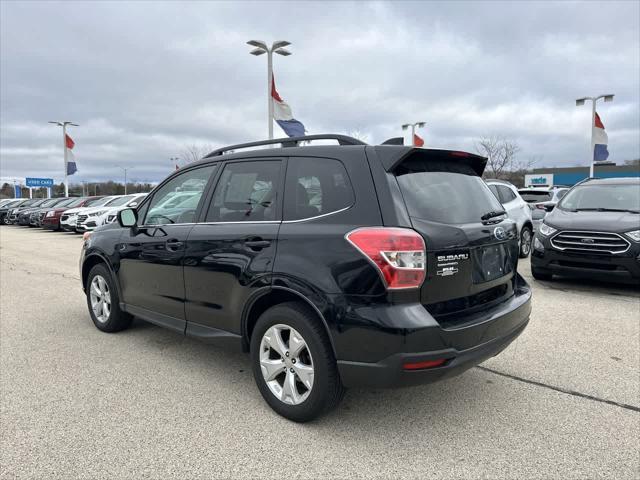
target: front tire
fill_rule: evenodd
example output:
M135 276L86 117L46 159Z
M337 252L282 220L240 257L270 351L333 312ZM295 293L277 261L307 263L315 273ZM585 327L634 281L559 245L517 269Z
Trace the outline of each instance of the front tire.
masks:
M251 337L251 358L254 377L261 394L265 400L275 412L286 418L296 422L306 422L314 419L333 408L342 400L345 391L340 379L336 362L327 333L312 311L304 305L293 302L273 306L261 315L256 324Z
M132 316L120 309L118 293L109 269L103 264L98 264L93 267L88 275L86 287L86 293L87 303L91 317L95 326L100 330L109 333L121 331L129 327L132 321Z
M528 226L523 226L520 237L520 243L519 258L526 258L530 255L532 246L533 236L532 229Z

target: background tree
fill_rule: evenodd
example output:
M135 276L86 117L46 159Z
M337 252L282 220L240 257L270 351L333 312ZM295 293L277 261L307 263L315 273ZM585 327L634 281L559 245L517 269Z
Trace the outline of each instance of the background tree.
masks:
M499 136L491 136L487 137L482 137L475 142L475 149L481 155L487 157L487 165L483 177L505 180L519 187L524 186L524 177L531 169L535 164L542 160L542 156L532 156L526 159L519 157L520 147L516 141Z
M201 159L216 148L206 143L199 144L191 143L183 146L178 155L181 161L187 164L197 161Z

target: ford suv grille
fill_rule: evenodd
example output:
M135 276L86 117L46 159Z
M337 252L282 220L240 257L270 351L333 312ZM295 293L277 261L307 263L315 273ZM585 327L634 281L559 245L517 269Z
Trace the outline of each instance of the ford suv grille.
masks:
M551 240L551 245L558 250L571 251L586 252L605 255L622 253L629 249L630 243L620 235L615 233L584 231L562 231L554 236Z

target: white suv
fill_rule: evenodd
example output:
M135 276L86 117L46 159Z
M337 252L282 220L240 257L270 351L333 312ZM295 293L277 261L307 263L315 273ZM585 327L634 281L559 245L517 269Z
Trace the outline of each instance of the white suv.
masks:
M139 203L143 200L147 193L137 193L139 194L128 195L113 203L108 205L106 209L101 209L105 211L95 222L98 227L106 224L112 223L116 220L118 211L128 208L136 208Z
M520 258L524 258L528 257L531 251L533 232L533 226L531 208L520 195L517 188L512 184L504 180L485 180L488 186L503 206L509 218L516 222L519 237L520 251Z

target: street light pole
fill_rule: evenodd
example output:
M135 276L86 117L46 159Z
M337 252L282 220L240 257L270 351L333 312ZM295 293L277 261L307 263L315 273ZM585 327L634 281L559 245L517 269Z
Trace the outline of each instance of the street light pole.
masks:
M180 158L178 157L172 157L171 156L170 161L175 164L175 169L173 170L177 170L179 167L179 162Z
M610 102L613 100L614 94L608 94L595 97L583 97L576 100L576 106L580 106L584 105L585 101L590 100L592 103L591 132L590 141L590 169L589 176L590 178L594 177L594 168L595 146L594 132L596 112L596 102L601 99L604 99L605 102Z
M118 168L120 168L124 170L124 195L127 195L127 171L133 167L128 166L122 167L124 166L117 165Z
M67 125L74 126L80 126L70 121L49 121L48 123L57 125L62 127L63 138L64 166L64 177L65 197L68 197L68 169L67 165L68 161L68 156L66 138L66 129Z
M402 130L406 130L409 127L411 127L411 131L410 144L411 146L415 146L415 131L416 127L420 128L424 127L426 123L424 122L416 122L414 123L403 124L402 126Z
M249 53L256 56L258 56L267 53L267 90L268 112L268 138L273 140L273 102L272 98L273 82L273 52L283 56L288 56L292 54L283 47L285 47L292 44L287 41L278 41L271 43L273 44L269 48L265 42L257 40L251 40L246 43L256 48Z

